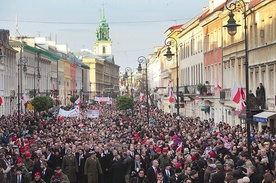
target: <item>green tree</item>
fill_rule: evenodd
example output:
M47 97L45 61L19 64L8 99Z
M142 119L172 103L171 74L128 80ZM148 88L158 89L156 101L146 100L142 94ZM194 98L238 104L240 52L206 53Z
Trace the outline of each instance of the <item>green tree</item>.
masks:
M53 107L53 102L54 102L52 98L47 96L36 96L31 102L31 103L34 107L35 110L39 112L47 110L52 107Z
M117 107L121 110L133 109L134 103L132 98L128 96L121 96L117 98L117 102L116 103Z
M79 98L79 95L74 95L76 96L72 96L71 95L70 100L74 105L75 101Z

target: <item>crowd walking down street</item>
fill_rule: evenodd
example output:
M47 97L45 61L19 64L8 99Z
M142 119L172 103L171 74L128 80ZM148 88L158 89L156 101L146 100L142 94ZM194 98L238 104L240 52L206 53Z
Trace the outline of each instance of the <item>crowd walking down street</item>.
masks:
M248 152L247 134L246 129L239 125L231 126L225 121L215 123L212 119L202 119L195 117L189 117L177 118L173 115L149 108L150 123L147 118L146 109L137 104L132 111L119 111L114 104L102 104L82 106L79 118L58 118L52 111L42 112L38 114L28 112L20 116L20 124L16 115L4 116L0 117L0 134L1 138L0 153L0 183L117 183L237 183L263 183L274 182L275 174L275 161L276 139L268 127L260 132L252 127L250 140L251 148ZM98 118L86 118L86 112L91 108L99 110L100 114Z

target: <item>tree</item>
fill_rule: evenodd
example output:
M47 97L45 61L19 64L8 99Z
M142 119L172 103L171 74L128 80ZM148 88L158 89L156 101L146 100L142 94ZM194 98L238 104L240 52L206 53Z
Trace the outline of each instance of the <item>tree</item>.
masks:
M74 105L75 101L79 98L79 95L75 95L77 96L72 96L71 95L70 100Z
M52 106L53 108L53 99L51 97L45 96L36 96L31 102L31 103L34 107L35 110L39 112L47 110L51 108Z
M117 98L117 102L116 103L117 107L121 110L133 109L134 103L132 98L128 96L121 96Z

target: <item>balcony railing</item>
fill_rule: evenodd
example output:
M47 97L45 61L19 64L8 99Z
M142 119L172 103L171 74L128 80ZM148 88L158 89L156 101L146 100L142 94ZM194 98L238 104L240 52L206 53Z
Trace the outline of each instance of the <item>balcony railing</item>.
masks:
M180 86L180 90L178 90L184 93L184 95L199 95L204 96L202 95L210 96L214 96L215 94L215 89L214 85L206 85L207 91L208 92L200 93L197 89L197 85L189 85L181 87Z
M220 91L220 100L223 101L230 100L231 96L231 89L224 89Z

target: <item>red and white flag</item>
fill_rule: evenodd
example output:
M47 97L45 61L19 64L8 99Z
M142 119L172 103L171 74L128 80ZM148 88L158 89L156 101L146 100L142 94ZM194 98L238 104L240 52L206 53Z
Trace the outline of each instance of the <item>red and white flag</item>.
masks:
M169 143L169 147L172 148L174 143L174 141L172 141Z
M171 87L169 93L169 102L171 103L175 101L176 100L176 96L173 91Z
M178 152L181 152L183 146L182 145L182 141L177 148L176 150L176 154Z
M78 98L75 102L75 104L79 105L80 107L81 103L80 98L79 96Z
M140 92L139 101L140 103L144 100L145 96L144 94Z
M217 83L216 82L214 86L216 87L214 88L222 89L222 87Z
M245 98L245 94L243 88L241 88L243 87L239 88L240 98L237 109L237 111L242 111L245 107L245 102L244 104Z
M231 100L235 102L237 105L240 101L240 97L241 93L239 89L236 84L235 82L234 85L231 91Z
M23 94L21 98L21 99L25 105L27 103L27 99L25 94Z

